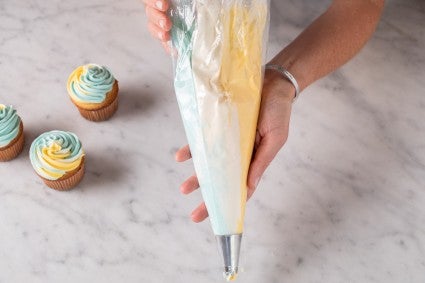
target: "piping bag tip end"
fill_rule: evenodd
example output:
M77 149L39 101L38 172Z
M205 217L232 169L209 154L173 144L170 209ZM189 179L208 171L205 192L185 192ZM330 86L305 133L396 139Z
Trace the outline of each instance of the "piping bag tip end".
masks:
M227 282L234 281L236 279L237 275L237 270L238 272L237 266L236 268L228 267L227 267L223 273L223 275Z
M238 273L239 259L240 249L242 237L242 234L231 234L227 235L216 235L219 246L220 253L222 254L224 262L224 274L223 272L224 277L228 282L236 279Z

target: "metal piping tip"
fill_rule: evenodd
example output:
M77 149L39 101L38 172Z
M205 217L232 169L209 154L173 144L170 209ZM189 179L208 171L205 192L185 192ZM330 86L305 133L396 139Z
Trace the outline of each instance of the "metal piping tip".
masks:
M231 281L235 279L237 275L238 271L240 250L241 242L242 238L242 234L233 234L229 235L215 235L219 246L220 253L222 254L224 261L224 271L223 275L227 281Z

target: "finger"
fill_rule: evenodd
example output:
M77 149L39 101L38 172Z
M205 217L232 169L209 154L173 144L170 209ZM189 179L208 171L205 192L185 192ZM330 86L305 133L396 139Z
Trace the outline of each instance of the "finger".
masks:
M191 217L192 221L196 222L197 223L201 222L207 218L208 217L208 213L206 208L205 203L203 203L200 205L192 212Z
M199 188L199 184L198 179L196 175L194 175L190 177L184 182L182 184L180 187L180 191L184 194L188 194L194 191Z
M286 136L276 136L270 135L262 138L259 144L249 170L248 177L248 199L251 197L255 190L261 177L269 165L283 145L286 140Z
M169 5L168 1L164 0L143 0L143 1L147 7L148 6L164 12L168 10L169 6Z
M157 25L150 22L149 21L148 28L149 30L153 37L154 37L164 42L168 41L170 38L169 34L168 32L163 30L158 26Z
M169 42L166 42L162 41L161 44L162 42L163 47L168 54L171 54L171 49L168 43Z
M175 155L175 160L178 162L183 162L190 159L192 157L191 154L190 150L189 145L186 145L178 150Z
M149 22L150 22L156 25L165 31L169 31L171 29L171 25L172 25L170 20L165 13L158 10L149 6L146 6L146 14L148 18Z

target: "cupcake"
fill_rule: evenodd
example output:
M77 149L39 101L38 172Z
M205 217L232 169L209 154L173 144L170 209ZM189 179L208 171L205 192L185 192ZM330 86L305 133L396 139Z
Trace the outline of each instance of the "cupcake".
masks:
M88 65L81 66L74 70L68 79L67 86L68 93L72 101L77 107L81 115L85 118L91 121L103 121L109 119L116 111L118 107L118 82L106 67L93 64L86 64Z
M19 155L22 151L24 145L24 141L23 124L21 118L17 115L16 110L11 107L13 106L6 106L0 103L0 161L8 161L14 158Z
M74 187L82 180L84 173L85 156L81 143L76 135L70 132L59 131L58 130L47 132L42 134L35 139L31 145L29 154L31 163L35 171L48 187L61 191L70 189Z

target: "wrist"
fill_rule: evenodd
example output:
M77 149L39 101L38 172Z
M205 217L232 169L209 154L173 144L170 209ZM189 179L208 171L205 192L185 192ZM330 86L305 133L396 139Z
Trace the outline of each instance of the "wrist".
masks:
M294 85L288 80L282 77L282 75L274 70L266 69L265 72L264 82L264 86L268 91L265 93L274 92L272 93L277 93L283 98L289 102L292 103L295 97L296 90L295 89Z

